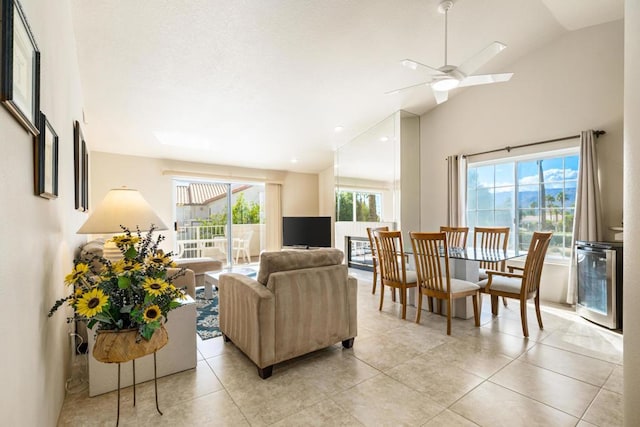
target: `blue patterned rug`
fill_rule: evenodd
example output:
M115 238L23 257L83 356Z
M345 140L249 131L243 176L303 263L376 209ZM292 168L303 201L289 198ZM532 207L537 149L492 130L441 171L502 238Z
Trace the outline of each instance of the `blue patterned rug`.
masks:
M201 339L205 340L223 335L222 334L219 329L218 306L218 291L214 287L213 294L213 299L209 300L204 298L204 288L197 288L196 293L197 321L197 332Z

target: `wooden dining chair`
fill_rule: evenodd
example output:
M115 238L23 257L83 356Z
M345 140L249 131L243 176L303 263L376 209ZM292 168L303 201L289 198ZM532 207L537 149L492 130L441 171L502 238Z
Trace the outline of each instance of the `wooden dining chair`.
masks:
M445 232L447 243L449 248L453 247L466 248L467 240L469 229L468 227L458 227L440 226L440 232Z
M552 234L551 232L534 232L530 244L525 263L523 268L508 266L509 272L503 272L487 270L488 278L478 283L485 293L491 295L491 303L493 316L498 314L498 305L497 300L499 296L520 300L520 310L523 333L525 337L529 336L527 320L527 300L533 297L539 328L544 329L539 306L539 298L540 280L546 253ZM514 269L520 272L514 274Z
M373 268L373 279L372 294L375 294L376 290L377 280L378 276L380 273L380 266L378 261L377 250L377 246L375 233L381 231L389 231L389 226L381 226L383 227L366 228L367 234L369 240L371 251L372 260Z
M491 251L501 251L506 252L508 245L510 227L475 227L473 234L473 247L476 251L480 250ZM484 280L488 278L486 270L506 271L506 260L496 262L490 261L480 261L479 268L479 280ZM507 300L503 297L503 303L506 308Z
M418 301L416 319L416 323L420 322L423 295L429 298L436 298L441 306L440 301L446 301L447 327L447 335L451 335L451 322L453 303L454 299L472 296L473 304L475 325L480 327L479 304L479 297L480 287L472 282L451 278L449 267L448 246L445 232L435 233L411 232L410 235L416 267L418 286Z
M405 257L402 235L401 231L380 231L376 233L378 238L378 257L381 267L381 293L379 310L382 310L384 298L384 287L388 285L391 289L399 289L402 306L402 319L406 319L407 293L407 289L413 288L417 287L417 276L415 271L407 270L407 261Z

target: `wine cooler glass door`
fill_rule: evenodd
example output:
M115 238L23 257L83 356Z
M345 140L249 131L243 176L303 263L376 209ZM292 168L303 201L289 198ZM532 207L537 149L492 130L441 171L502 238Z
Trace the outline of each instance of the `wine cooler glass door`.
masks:
M577 311L579 315L608 327L615 327L615 306L613 285L615 283L616 250L608 250L585 248L578 247L576 253L577 257L578 287Z

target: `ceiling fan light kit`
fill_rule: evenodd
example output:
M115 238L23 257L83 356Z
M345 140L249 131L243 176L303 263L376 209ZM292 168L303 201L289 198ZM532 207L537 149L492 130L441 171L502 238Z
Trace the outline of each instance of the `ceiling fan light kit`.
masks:
M431 83L432 90L442 91L446 91L451 90L456 88L460 85L460 81L456 78L451 77L447 77L437 80Z
M429 85L433 91L437 104L444 102L448 99L448 91L456 88L508 81L514 73L507 73L480 75L473 75L474 72L500 52L506 48L505 44L495 41L485 48L458 66L447 65L447 50L448 36L447 32L448 20L448 12L453 6L454 2L450 0L442 0L438 7L438 11L445 15L444 36L444 65L437 68L409 59L402 60L401 64L405 67L414 70L421 68L426 70L432 77L429 81L395 90L386 94L391 94L423 85Z

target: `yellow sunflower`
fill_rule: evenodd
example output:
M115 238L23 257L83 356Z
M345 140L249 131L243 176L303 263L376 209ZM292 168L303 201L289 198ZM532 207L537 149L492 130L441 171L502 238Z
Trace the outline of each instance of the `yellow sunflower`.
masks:
M175 299L182 300L186 300L187 298L185 293L181 290L177 288L172 284L169 284L167 293L173 295Z
M140 237L134 236L121 235L119 236L115 236L110 240L119 247L126 246L132 246L136 244L140 241Z
M147 257L146 262L152 266L161 268L164 267L172 267L176 265L169 256L162 251L158 251L158 252L154 254Z
M83 294L76 302L76 311L78 314L87 318L92 318L97 314L102 312L109 300L108 296L104 294L102 290L95 288Z
M143 316L146 323L149 323L159 319L162 315L160 307L157 305L151 305L144 310Z
M159 278L146 278L143 283L143 287L150 295L155 296L160 296L165 292L169 285L167 282Z
M74 268L71 273L65 276L65 284L73 284L77 283L80 279L84 278L89 272L89 266L84 263L78 263Z
M71 299L70 300L70 304L72 305L76 303L82 295L83 292L81 288L77 288L74 293Z
M134 272L143 270L143 265L139 263L135 262L131 262L125 259L120 259L113 264L113 269L115 273L119 275L124 274L128 274Z

